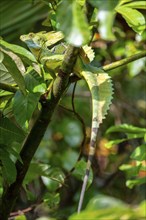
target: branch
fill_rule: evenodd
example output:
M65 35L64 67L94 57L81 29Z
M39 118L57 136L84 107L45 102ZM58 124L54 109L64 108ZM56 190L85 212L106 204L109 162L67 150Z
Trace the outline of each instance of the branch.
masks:
M2 83L0 83L0 89L14 93L17 92L18 89L15 87L8 84Z
M136 54L124 59L117 61L113 62L113 63L106 65L102 67L101 68L105 71L109 71L119 67L127 64L134 61L144 57L146 56L146 51L142 51L142 52Z
M13 207L18 196L24 179L30 165L30 163L38 147L51 120L52 114L53 116L54 111L58 104L60 99L67 88L68 88L69 84L69 76L72 71L77 57L78 51L79 49L72 46L68 46L62 66L55 80L51 90L50 91L47 98L41 98L41 100L42 108L39 116L34 125L23 144L22 149L20 153L21 158L23 163L17 160L16 164L17 174L16 181L9 186L8 187L4 187L4 191L2 197L1 205L0 210L0 215L3 220L7 220L10 213Z

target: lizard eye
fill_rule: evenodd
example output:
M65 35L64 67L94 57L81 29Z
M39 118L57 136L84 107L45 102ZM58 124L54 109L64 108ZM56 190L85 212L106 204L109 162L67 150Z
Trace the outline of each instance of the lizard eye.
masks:
M28 35L32 38L35 37L35 33L30 33L30 35Z

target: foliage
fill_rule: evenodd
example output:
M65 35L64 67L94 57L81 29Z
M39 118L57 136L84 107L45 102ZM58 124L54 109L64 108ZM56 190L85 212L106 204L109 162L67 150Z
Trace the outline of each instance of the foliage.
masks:
M28 141L38 120L46 123L46 132L41 132L41 127L38 128L39 133L34 133L34 137L41 136L41 142L36 153L28 166L28 170L23 182L23 186L25 193L21 192L15 206L14 210L22 209L34 203L33 213L21 215L16 212L16 219L36 219L40 220L67 219L117 219L139 219L145 217L144 207L146 202L140 202L145 199L141 192L146 181L146 168L145 164L146 158L146 143L145 114L144 86L145 57L123 66L117 65L117 69L108 71L108 67L113 61L128 57L144 50L145 31L145 21L144 12L146 8L145 1L119 0L101 2L100 0L44 0L8 1L2 0L1 5L2 18L0 48L1 46L0 59L1 80L0 87L1 114L0 125L0 164L1 168L0 187L0 194L4 195L7 188L17 181L17 177L20 167L24 165L27 158L22 156L24 143ZM84 159L78 159L80 145L82 155L87 156L89 152L89 147L91 114L86 82L79 80L75 95L73 91L72 76L77 80L89 72L94 75L102 71L107 65L108 79L113 78L115 94L110 113L99 130L95 160L98 164L98 169L93 167L88 183L88 189L84 204L84 209L80 214L76 214L80 191L80 184L83 179L86 166ZM67 61L64 54L70 44L78 49L79 55L84 62L85 69L81 76L81 64L74 65L73 72L69 78L70 85L57 101L57 107L45 106L47 100L55 100L55 95L61 91L60 87L55 88L54 83L58 76L58 72ZM99 81L100 75L96 79L100 98L93 96L100 107L97 111L101 122L104 117L101 112L105 115L111 101L111 97L103 96L103 92L112 93L111 84L107 83L105 88L103 82ZM114 173L118 174L122 170L122 186L119 182L115 186L114 177L110 179ZM132 203L132 199L127 198L136 189L140 193L134 201L136 208L126 202ZM127 197L123 193L125 183L131 189L127 189ZM34 151L30 142L28 155ZM45 120L49 114L54 116L49 121ZM112 188L108 185L110 181L114 182ZM30 49L24 48L24 41ZM43 111L45 115L39 120ZM45 107L49 109L46 114ZM85 46L90 44L92 48ZM18 39L19 35L22 42Z
M143 144L139 146L138 146L133 150L131 155L130 157L135 163L136 164L135 167L131 164L124 164L120 166L120 169L126 171L128 175L128 178L134 178L134 176L138 177L139 172L144 171L146 170L146 165L144 161L146 161L146 148L145 139L144 135L146 134L146 130L145 128L141 128L135 127L131 125L123 124L124 125L114 126L110 127L107 131L107 134L115 132L123 132L125 133L127 137L123 139L116 140L116 139L107 143L107 146L110 147L115 144L124 142L124 141L132 139L143 138ZM141 183L146 183L146 179L145 177L141 177L133 180L127 180L126 185L130 188L134 187L136 185L143 184Z
M136 209L131 209L133 208L129 207L121 201L117 199L114 199L114 198L102 195L98 195L90 200L85 210L79 214L75 214L70 217L69 220L87 219L92 218L93 220L98 219L104 220L105 219L109 220L111 219L115 220L125 218L129 220L144 218L145 217L144 210L144 203L140 204Z

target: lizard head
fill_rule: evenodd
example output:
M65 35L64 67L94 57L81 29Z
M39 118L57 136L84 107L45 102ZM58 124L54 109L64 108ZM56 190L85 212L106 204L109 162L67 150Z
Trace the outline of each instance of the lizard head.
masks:
M28 47L35 56L37 58L38 58L40 51L42 48L46 48L45 42L46 42L44 35L45 32L43 30L42 32L36 33L30 33L26 35L21 35L20 37L21 41L23 41Z
M44 30L43 32L35 33L30 33L26 35L21 35L20 37L21 41L22 41L27 44L27 45L30 49L33 48L40 48L44 46L42 45L44 45L46 41L44 35Z

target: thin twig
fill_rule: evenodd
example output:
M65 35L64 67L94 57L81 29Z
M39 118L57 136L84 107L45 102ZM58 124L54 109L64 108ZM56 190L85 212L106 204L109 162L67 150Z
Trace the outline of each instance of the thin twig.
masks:
M119 67L127 64L136 60L140 59L144 57L146 57L146 51L141 51L143 52L140 52L136 54L131 56L118 61L116 61L110 64L106 65L102 67L101 68L105 71L109 71Z
M74 99L75 95L75 91L77 83L77 81L74 85L73 89L72 98L72 108L75 115L80 122L82 126L83 135L83 139L81 145L80 153L79 156L78 161L81 159L83 150L84 148L85 143L86 139L86 127L83 119L77 112L75 108Z

